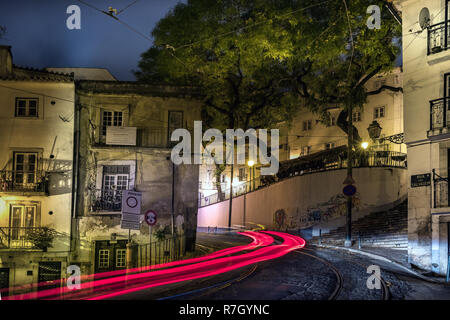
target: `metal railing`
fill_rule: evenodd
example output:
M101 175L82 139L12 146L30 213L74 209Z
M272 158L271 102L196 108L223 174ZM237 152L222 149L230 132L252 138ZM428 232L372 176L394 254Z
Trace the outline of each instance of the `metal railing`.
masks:
M28 240L28 234L40 229L40 227L0 227L0 249L31 249L35 247L32 241Z
M138 267L144 267L159 264L171 262L179 259L185 255L185 235L178 235L176 236L159 241L155 241L148 244L143 244L139 245L138 250Z
M253 191L259 188L262 182L260 177L255 178L249 181L240 182L232 187L233 193L233 198ZM208 196L203 196L198 199L198 207L202 207L229 199L230 197L230 188L222 189L222 194L219 198L219 194L217 192L212 194Z
M312 154L306 157L307 161L300 158L281 162L279 170L276 176L260 176L255 179L255 187L253 187L253 182L248 181L233 187L233 197L239 196L257 189L268 186L283 179L306 174L330 170L343 169L347 167L347 153L343 147L337 147L337 148ZM407 155L403 153L391 151L363 151L359 152L355 152L353 159L353 168L374 167L391 167L406 168L407 164ZM221 198L217 193L199 198L198 203L199 208L229 199L230 189L222 190Z
M96 189L91 192L91 203L90 210L91 212L112 211L121 211L122 199L122 190L100 189Z
M136 129L136 140L132 146L143 147L152 147L167 148L172 146L178 142L170 141L169 131L168 127L132 127ZM106 126L97 126L95 130L94 139L94 145L101 146L120 146L120 144L107 144L106 137ZM127 144L122 146L131 146Z
M430 101L430 130L439 129L450 126L447 117L447 109L449 105L449 100L450 98L438 98L440 99L435 99Z
M436 173L434 169L433 169L432 173L433 187L434 208L449 207L450 207L450 205L448 195L448 178L442 177L438 174Z
M46 179L45 175L43 171L10 171L4 170L0 172L0 192L48 192L48 183Z
M433 25L428 28L427 36L428 42L427 47L427 53L428 55L437 53L448 49L449 27L449 21L443 22Z

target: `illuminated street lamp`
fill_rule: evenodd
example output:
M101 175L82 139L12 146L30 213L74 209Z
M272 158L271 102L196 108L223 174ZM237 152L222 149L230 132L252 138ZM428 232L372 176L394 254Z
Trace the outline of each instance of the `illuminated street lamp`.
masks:
M252 183L253 185L253 191L255 188L255 182L254 184L255 177L254 166L255 162L253 160L249 160L247 163L247 165L248 165L250 169L249 168L250 174L250 187L251 185ZM252 175L253 177L253 183L252 180ZM253 171L253 176L252 173L252 169Z
M367 149L369 144L367 143L369 142L362 142L361 145L362 149Z

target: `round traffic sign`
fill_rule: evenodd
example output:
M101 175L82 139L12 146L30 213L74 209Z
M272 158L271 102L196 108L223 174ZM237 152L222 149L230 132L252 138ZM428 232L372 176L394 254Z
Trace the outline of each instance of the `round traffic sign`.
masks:
M145 213L144 218L145 220L148 225L151 226L155 225L157 221L157 216L156 212L152 210L149 210Z
M343 189L343 194L350 197L354 195L356 192L356 188L355 186L350 184L351 185L346 185Z
M126 200L126 204L131 208L135 208L137 206L138 202L137 198L133 196L129 196Z

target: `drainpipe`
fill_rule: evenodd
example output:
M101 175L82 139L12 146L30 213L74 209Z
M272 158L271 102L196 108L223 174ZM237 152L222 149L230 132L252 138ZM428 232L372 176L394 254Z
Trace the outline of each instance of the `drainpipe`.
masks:
M78 256L78 249L79 245L78 236L78 232L77 207L78 188L79 176L79 159L80 137L80 112L79 97L76 92L76 87L75 90L74 123L74 147L73 158L72 191L71 208L72 206L71 219L70 242L70 251L72 255L72 259L76 260Z

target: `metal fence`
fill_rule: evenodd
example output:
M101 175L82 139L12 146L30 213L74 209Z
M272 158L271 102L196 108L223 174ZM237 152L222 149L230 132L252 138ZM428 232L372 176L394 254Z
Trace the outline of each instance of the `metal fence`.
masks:
M138 250L138 267L143 267L165 263L173 261L178 260L185 255L185 235L179 235L159 241L152 242L148 244L143 244L139 245Z
M91 212L110 211L121 211L122 199L122 190L96 189L91 192L91 209L90 207Z
M48 192L48 183L45 177L45 173L42 171L22 171L18 170L12 171L2 170L4 171L0 171L0 192Z
M37 230L42 229L38 227L0 227L0 249L12 249L10 248L19 249L29 249L34 248L34 243L27 239L28 234Z

